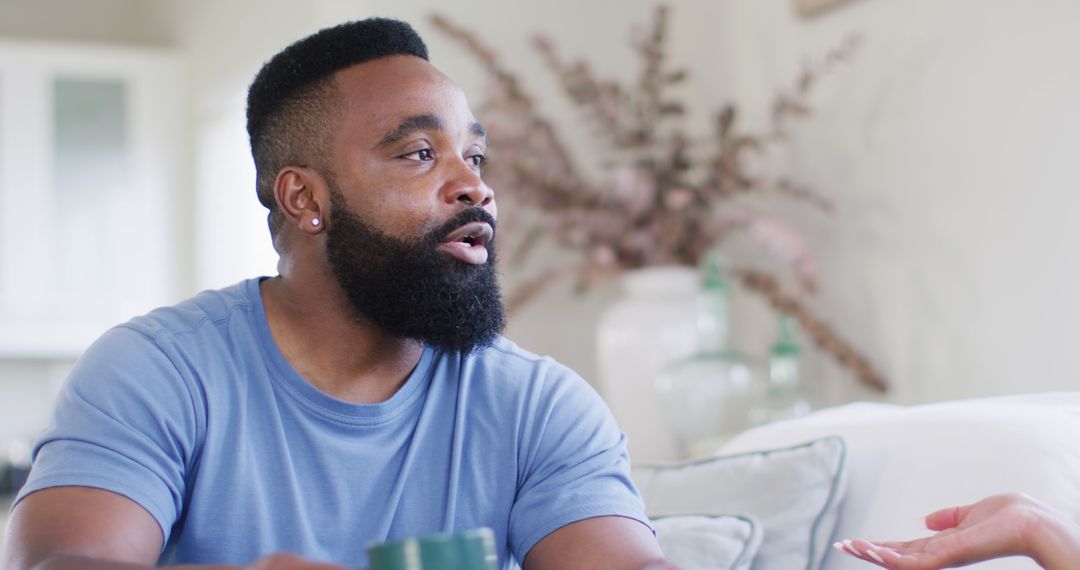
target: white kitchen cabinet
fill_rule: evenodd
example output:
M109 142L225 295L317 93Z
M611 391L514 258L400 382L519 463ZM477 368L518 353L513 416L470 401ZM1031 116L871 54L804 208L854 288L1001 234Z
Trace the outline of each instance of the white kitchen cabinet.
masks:
M0 358L73 358L108 327L155 306L171 302L180 290L177 235L185 206L178 194L181 177L184 99L179 62L169 51L30 42L0 42Z

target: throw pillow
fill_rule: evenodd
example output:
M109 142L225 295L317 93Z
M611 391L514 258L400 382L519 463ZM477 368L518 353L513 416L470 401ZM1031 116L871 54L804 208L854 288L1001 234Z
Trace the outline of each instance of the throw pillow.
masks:
M846 453L844 441L838 437L827 437L792 447L744 453L667 466L644 466L632 468L632 477L643 497L650 516L694 514L734 514L748 516L762 523L762 542L752 565L753 570L796 569L817 570L830 543L838 514L838 508L846 488Z
M748 517L727 515L723 516L690 515L653 518L657 539L666 559L674 563L682 570L750 570L754 557L760 546L762 535L760 524Z

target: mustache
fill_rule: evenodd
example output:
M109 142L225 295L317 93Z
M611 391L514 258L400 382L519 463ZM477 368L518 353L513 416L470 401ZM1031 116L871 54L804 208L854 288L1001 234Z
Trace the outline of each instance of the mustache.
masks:
M473 222L484 222L491 226L493 230L493 237L491 241L494 242L494 238L497 234L497 226L495 218L488 212L479 206L474 206L462 211L451 218L446 222L427 233L428 237L425 241L433 243L440 243L450 234L465 224Z

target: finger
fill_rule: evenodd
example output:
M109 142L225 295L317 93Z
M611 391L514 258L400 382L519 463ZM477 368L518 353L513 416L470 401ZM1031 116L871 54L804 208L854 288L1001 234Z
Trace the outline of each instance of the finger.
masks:
M848 555L879 565L883 566L884 563L880 556L874 555L869 555L855 546L855 541L849 540L843 540L833 544L834 549L838 550Z
M942 509L934 512L926 516L924 521L928 529L938 531L956 527L964 520L974 505L965 505Z
M901 553L894 549L878 545L872 542L860 539L855 539L852 543L852 547L857 551L863 554L864 559L868 559L882 566L891 567L886 563L886 558L891 559L894 561L901 557Z
M903 553L916 553L923 552L926 548L928 542L931 537L926 537L908 541L864 541L870 544L879 547Z
M921 559L919 555L905 554L886 548L874 546L870 546L866 551L868 556L872 558L876 561L883 567L896 570L929 570L937 567L932 565L928 565Z
M852 556L879 566L892 569L901 568L900 563L913 561L910 556L906 561L901 553L882 547L877 546L871 542L859 539L834 542L834 548Z
M832 545L834 549L847 555L866 560L861 553L852 546L850 539L833 543Z

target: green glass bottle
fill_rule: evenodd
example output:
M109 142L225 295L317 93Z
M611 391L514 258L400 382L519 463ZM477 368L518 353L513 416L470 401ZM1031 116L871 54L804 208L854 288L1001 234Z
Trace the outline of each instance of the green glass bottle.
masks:
M795 320L789 315L785 314L780 317L778 337L771 349L765 390L762 391L750 412L750 425L756 425L803 416L810 412L811 408L803 392L800 380L800 361L801 348L796 341Z
M680 439L684 456L694 457L710 453L725 440L746 427L750 408L755 400L754 374L749 359L733 347L730 340L730 322L729 315L731 287L724 274L725 264L723 257L715 251L704 256L699 268L700 280L697 320L697 350L692 356L667 365L659 373L654 386L667 419Z

